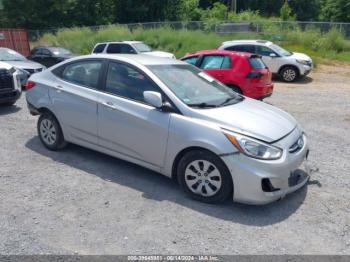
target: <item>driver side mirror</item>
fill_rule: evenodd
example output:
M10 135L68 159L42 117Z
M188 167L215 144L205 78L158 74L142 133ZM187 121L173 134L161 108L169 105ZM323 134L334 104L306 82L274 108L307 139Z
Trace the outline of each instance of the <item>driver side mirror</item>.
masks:
M278 56L274 53L270 53L269 56L272 58L276 58Z
M158 92L150 91L144 91L143 94L145 102L151 105L164 112L175 112L174 108L169 102L165 102L163 103L162 95Z
M162 107L163 103L162 99L162 95L160 93L151 91L144 91L143 94L145 102L159 109Z

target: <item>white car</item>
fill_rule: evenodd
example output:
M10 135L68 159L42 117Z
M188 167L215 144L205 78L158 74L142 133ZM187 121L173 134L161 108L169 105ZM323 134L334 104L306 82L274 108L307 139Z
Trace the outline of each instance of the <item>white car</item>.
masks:
M111 42L97 43L93 49L92 54L98 54L102 53L107 54L143 54L150 55L158 57L167 58L171 58L175 59L176 58L174 54L168 52L160 51L156 51L152 50L152 48L146 44L140 41L122 41L120 42Z
M231 41L223 42L221 46L217 49L222 50L228 50L233 51L255 53L261 55L264 62L268 67L272 73L280 75L283 80L287 82L292 82L300 77L305 76L309 74L313 67L313 62L311 58L305 54L301 53L290 52L275 44L269 41L259 40L237 40Z

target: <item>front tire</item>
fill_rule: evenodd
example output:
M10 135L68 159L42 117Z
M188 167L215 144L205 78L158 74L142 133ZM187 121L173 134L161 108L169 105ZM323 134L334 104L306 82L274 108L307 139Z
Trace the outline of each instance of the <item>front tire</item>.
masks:
M280 75L283 80L283 81L288 82L294 82L299 76L298 70L294 67L288 66L286 67L285 67L281 70Z
M215 154L204 150L195 150L187 153L183 156L178 165L177 174L178 181L183 191L191 197L197 200L208 203L219 203L224 201L231 196L232 198L233 186L231 175L223 161Z
M38 135L40 139L44 146L50 150L55 151L61 149L65 147L67 143L65 142L63 134L60 126L56 118L50 113L45 113L41 115L40 116L37 125L37 127Z

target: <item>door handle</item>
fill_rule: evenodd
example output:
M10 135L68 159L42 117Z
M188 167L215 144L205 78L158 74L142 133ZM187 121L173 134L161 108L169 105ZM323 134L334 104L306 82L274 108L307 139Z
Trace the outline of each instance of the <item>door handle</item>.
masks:
M56 86L57 89L56 90L59 94L63 88L63 86L59 85Z
M115 110L118 108L111 102L107 102L109 101L101 103L106 107L111 109Z

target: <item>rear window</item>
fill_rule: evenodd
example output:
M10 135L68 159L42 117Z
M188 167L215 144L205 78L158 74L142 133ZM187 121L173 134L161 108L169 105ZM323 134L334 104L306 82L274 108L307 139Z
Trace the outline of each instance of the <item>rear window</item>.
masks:
M102 53L105 48L106 44L100 44L98 45L94 48L93 53Z
M192 65L196 65L197 59L198 61L198 56L194 56L187 58L183 59L183 61L188 63Z
M115 54L119 53L124 54L132 54L136 53L134 49L128 44L109 44L107 48L107 53L111 54Z
M255 69L265 69L266 67L266 66L262 60L261 58L257 57L250 57L249 60L250 66Z

